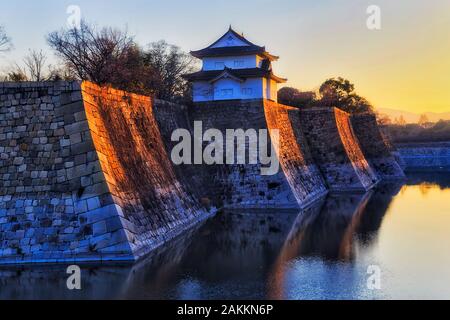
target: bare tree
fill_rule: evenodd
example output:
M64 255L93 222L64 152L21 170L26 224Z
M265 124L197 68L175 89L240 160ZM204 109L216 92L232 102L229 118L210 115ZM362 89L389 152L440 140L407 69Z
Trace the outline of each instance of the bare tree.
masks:
M58 65L54 66L49 64L48 69L48 73L46 77L48 81L58 81L62 80L67 81L72 81L77 80L77 76L70 70L63 65Z
M27 75L25 70L17 64L15 64L7 74L6 78L5 80L14 82L18 82L29 81L29 79Z
M170 100L179 97L186 97L189 93L189 85L183 77L183 75L192 72L195 67L195 61L193 57L182 51L177 46L169 44L162 40L150 44L148 49L144 54L144 58L145 64L151 68L152 72L152 76L150 79L150 85L154 90L156 96L161 99Z
M399 118L395 118L394 123L397 125L401 126L405 126L407 123L402 114L401 116L400 114Z
M378 113L378 112L376 113L377 123L381 126L385 126L390 125L392 124L392 120L389 116L389 115L382 113Z
M0 26L0 52L4 52L10 50L12 47L11 39L8 37L5 31L4 27Z
M162 41L150 44L148 50L142 50L126 31L110 28L98 29L83 20L79 28L67 29L50 33L47 38L48 43L62 60L70 74L74 74L78 79L89 80L101 85L109 84L121 89L144 94L153 95L159 98L168 100L183 99L189 95L189 85L182 76L186 73L193 71L195 65L192 57L175 46Z
M421 114L419 120L418 119L418 124L423 127L424 127L430 122L428 116L425 114Z
M45 54L42 51L30 50L28 55L25 57L23 61L26 67L29 74L29 79L33 81L40 81L44 80L44 69L47 58Z
M136 65L129 60L136 58L136 45L132 37L128 35L126 31L110 28L103 28L99 30L83 21L79 28L65 29L50 33L47 38L49 45L55 50L57 55L63 60L68 69L80 79L89 80L101 84L109 83L114 85L114 79L122 79L126 81L125 74L119 74L129 70L123 70L123 66L132 67Z

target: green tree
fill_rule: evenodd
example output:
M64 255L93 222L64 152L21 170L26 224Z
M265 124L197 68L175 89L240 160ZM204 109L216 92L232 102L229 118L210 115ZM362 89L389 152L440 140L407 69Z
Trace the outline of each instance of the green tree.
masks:
M375 112L370 102L363 97L359 96L355 91L355 86L348 80L341 77L336 78L331 78L326 80L320 87L319 91L321 98L319 102L321 106L336 107L350 113L356 113Z

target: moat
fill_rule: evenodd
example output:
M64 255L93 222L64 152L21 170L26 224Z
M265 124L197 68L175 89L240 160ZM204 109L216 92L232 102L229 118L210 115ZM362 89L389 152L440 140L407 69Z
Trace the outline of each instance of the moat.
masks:
M31 266L0 268L0 299L219 299L450 299L450 252L446 245L450 240L450 173L425 174L409 174L405 184L385 184L367 195L332 195L302 212L283 211L257 212L245 211L223 212L175 240L134 266L82 266L82 291L69 291L66 287L66 266ZM367 284L369 277L368 270L374 266L380 270L380 288L369 288Z

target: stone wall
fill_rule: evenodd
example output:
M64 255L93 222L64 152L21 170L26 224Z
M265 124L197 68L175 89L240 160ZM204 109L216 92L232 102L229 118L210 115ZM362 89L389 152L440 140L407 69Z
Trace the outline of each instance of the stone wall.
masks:
M327 191L319 171L313 162L305 141L300 130L295 128L291 121L296 119L296 110L264 100L245 100L243 101L229 101L198 103L190 112L191 124L195 121L202 121L204 130L211 128L218 129L225 135L227 129L259 130L264 129L270 132L275 129L280 129L280 153L278 157L280 168L277 174L269 176L261 175L261 163L254 165L214 165L205 167L208 178L205 182L213 198L219 198L226 208L297 208L305 206L324 195ZM269 142L268 150L272 142Z
M392 153L392 148L387 140L378 127L375 115L369 114L363 114L359 115L352 115L351 120L352 126L360 144L362 150L366 158L375 170L376 173L383 179L393 179L404 178L405 176L403 171Z
M189 117L189 108L186 106L161 100L155 100L154 105L154 115L158 123L161 134L167 153L170 154L175 146L178 142L171 141L172 133L178 129L186 129L192 133L193 133L192 123ZM174 166L175 172L178 179L192 195L204 202L208 202L212 201L211 190L214 186L210 184L210 176L208 170L204 166L192 164L193 165L178 165ZM219 200L214 202L216 206L221 207L222 205Z
M276 129L279 133L280 145L275 149L279 151L278 156L281 168L288 182L297 201L303 207L308 205L328 192L326 186L325 182L313 158L305 136L300 125L300 113L299 109L283 105L269 101L264 101L264 108L267 126L270 131Z
M398 144L397 146L399 154L405 164L405 171L442 171L446 172L450 171L450 142L429 142L427 143L412 143Z
M307 139L314 159L320 170L325 178L329 188L333 191L360 191L364 192L372 188L379 180L375 172L365 158L353 129L351 125L349 116L347 113L336 108L313 108L301 110L300 117L300 123Z
M120 209L121 220L132 251L134 255L141 256L183 231L191 225L204 219L209 214L190 193L186 191L185 187L177 178L170 158L165 148L153 110L153 101L148 97L140 96L109 88L102 88L87 82L83 82L83 100L93 140L109 190L115 203Z
M234 209L261 209L304 208L324 195L329 191L368 191L379 179L364 156L364 151L379 172L381 164L372 160L381 154L386 158L388 154L371 119L354 120L355 130L361 135L361 148L347 113L336 109L320 108L301 110L265 100L226 101L198 104L190 108L91 84L87 82L57 82L53 83L0 83L0 264L8 263L82 261L134 261L213 214L216 206ZM194 121L202 121L203 132L211 128L220 130L226 136L226 129L267 130L272 138L279 131L278 160L281 166L275 175L261 175L262 164L207 165L203 164L174 166L169 155L176 142L170 141L173 130L183 128L193 133ZM268 144L260 147L269 149L276 141L269 138ZM368 145L373 134L374 146ZM247 141L247 154L250 149Z
M101 169L97 154L95 150L84 110L80 83L10 83L0 84L0 237L0 259L9 262L19 261L36 262L57 261L77 256L81 259L88 259L95 255L96 259L107 252L114 252L115 257L129 259L130 252L124 232L113 225L120 224ZM97 226L86 218L87 214L101 215L108 224L104 233L109 232L110 237L103 240L99 248L96 237L98 233Z
M6 263L120 260L132 261L178 234L198 221L206 218L210 213L203 209L184 189L176 177L162 142L161 136L152 112L152 103L149 98L129 95L124 92L100 88L87 82L79 83L56 82L52 83L0 83L0 263Z
M261 176L261 164L253 165L236 165L217 165L205 166L204 170L210 178L207 184L213 198L221 202L227 207L233 208L272 207L299 207L296 199L283 173L279 171L275 176ZM197 104L190 113L191 122L202 121L204 131L212 128L220 130L225 135L227 129L253 129L258 130L267 128L262 100L246 101L228 101Z

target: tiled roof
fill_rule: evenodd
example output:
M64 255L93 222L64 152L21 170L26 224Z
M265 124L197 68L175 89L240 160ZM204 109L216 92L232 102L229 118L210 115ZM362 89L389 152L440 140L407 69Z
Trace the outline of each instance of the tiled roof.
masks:
M191 51L191 55L197 58L201 59L205 57L233 56L252 55L260 55L265 57L271 60L276 60L279 58L276 56L274 56L267 52L264 47L252 46L235 46L231 47L208 48L197 51Z
M235 31L230 27L229 31L226 33L215 42L206 48L201 50L191 51L191 55L197 58L201 59L205 57L231 56L238 55L261 55L271 60L278 60L279 57L272 55L265 50L265 47L258 46L254 44L249 41L244 37ZM230 32L237 38L247 45L241 46L215 47L214 46L226 36Z
M223 70L201 71L190 74L184 75L184 78L190 81L210 81L215 79L221 76L225 72L236 78L243 79L254 78L269 77L274 80L280 83L286 82L287 80L276 76L269 70L258 68L238 69L234 69L226 68Z

